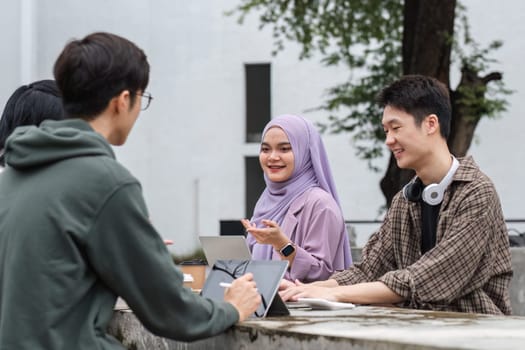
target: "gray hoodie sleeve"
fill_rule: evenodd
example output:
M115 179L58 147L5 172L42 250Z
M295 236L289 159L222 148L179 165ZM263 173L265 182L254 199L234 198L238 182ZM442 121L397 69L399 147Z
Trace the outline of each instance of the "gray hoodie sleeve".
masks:
M139 183L122 185L113 192L102 206L86 239L86 251L90 263L106 285L125 300L147 329L158 335L178 340L189 341L199 339L220 333L238 321L238 312L231 304L224 302L217 302L199 296L183 285L183 275L174 264L172 258L163 241L150 223Z

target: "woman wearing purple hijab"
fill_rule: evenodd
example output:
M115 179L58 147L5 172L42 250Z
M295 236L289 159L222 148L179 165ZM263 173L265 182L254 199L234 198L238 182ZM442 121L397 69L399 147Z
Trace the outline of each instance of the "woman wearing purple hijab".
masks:
M288 259L289 269L284 278L293 281L309 282L328 279L335 271L346 269L352 263L347 232L327 157L320 135L311 122L299 116L291 115L281 115L269 122L264 129L259 158L267 187L261 195L255 207L252 220L241 220L248 233L247 240L254 260Z

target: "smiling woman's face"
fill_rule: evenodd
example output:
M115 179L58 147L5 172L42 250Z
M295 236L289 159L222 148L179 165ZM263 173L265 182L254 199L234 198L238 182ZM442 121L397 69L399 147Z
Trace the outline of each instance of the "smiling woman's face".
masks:
M259 157L261 167L269 180L275 182L283 182L289 179L292 175L294 168L294 156L290 142L285 132L280 127L271 127L266 133L262 142Z

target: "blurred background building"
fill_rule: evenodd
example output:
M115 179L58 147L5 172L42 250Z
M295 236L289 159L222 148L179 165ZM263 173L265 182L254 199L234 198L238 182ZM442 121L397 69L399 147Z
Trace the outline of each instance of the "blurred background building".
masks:
M107 31L127 37L145 50L152 68L149 89L154 97L150 108L142 113L126 145L115 149L118 158L141 182L152 220L162 236L175 242L171 249L176 254L186 254L198 247L197 235L217 235L222 231L235 230L226 224L249 215L263 183L258 161L258 136L270 117L285 113L301 114L313 121L326 121L326 112L310 110L322 104L326 87L345 81L350 76L346 68L323 67L316 58L299 61L299 48L290 43L278 56L272 56L272 36L270 30L260 30L257 16L248 16L242 26L237 23L237 17L224 15L238 4L238 0L90 0L7 0L2 2L0 14L0 103L2 107L13 90L20 85L39 79L52 78L52 66L58 54L69 39L82 37L93 31ZM522 87L525 74L522 43L525 29L521 16L525 11L525 2L517 0L493 1L464 0L473 35L482 45L499 38L505 43L493 56L499 61L492 68L503 72L507 87L515 91L508 98L510 106L500 119L483 119L477 129L476 140L469 152L494 182L500 195L505 215L508 219L525 218L523 180L525 176L525 149L522 136L525 125L525 93ZM375 163L384 168L380 173L372 172L364 161L355 157L350 135L324 134L325 140L346 220L380 220L385 201L378 186L388 161L386 156ZM360 247L378 224L356 224L357 243ZM513 228L524 231L525 225L513 224ZM459 77L452 77L453 86Z

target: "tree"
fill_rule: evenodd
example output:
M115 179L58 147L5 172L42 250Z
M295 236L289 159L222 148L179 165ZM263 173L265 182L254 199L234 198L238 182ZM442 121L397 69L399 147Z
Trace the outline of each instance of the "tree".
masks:
M489 57L491 52L501 46L501 42L495 40L486 48L480 48L470 35L464 7L452 0L241 0L241 4L229 13L238 13L240 24L250 12L258 12L261 27L272 26L275 47L274 54L284 49L285 41L295 42L301 45L300 59L310 59L314 53L320 53L324 65L346 65L350 71L349 80L327 89L328 97L324 104L318 108L331 113L324 127L332 132L350 132L354 140L358 156L368 161L371 168L378 170L372 160L382 155L385 136L381 124L381 111L375 103L375 97L382 87L404 74L423 74L437 78L449 87L453 112L451 131L448 142L451 152L457 156L465 156L473 139L475 129L480 119L485 116L492 117L506 109L506 102L501 96L510 93L503 85L501 73L495 72L483 75L493 61ZM386 172L380 183L388 207L393 197L413 176L413 172L399 169L392 154ZM454 91L450 86L451 67L455 60L461 71L461 78Z

